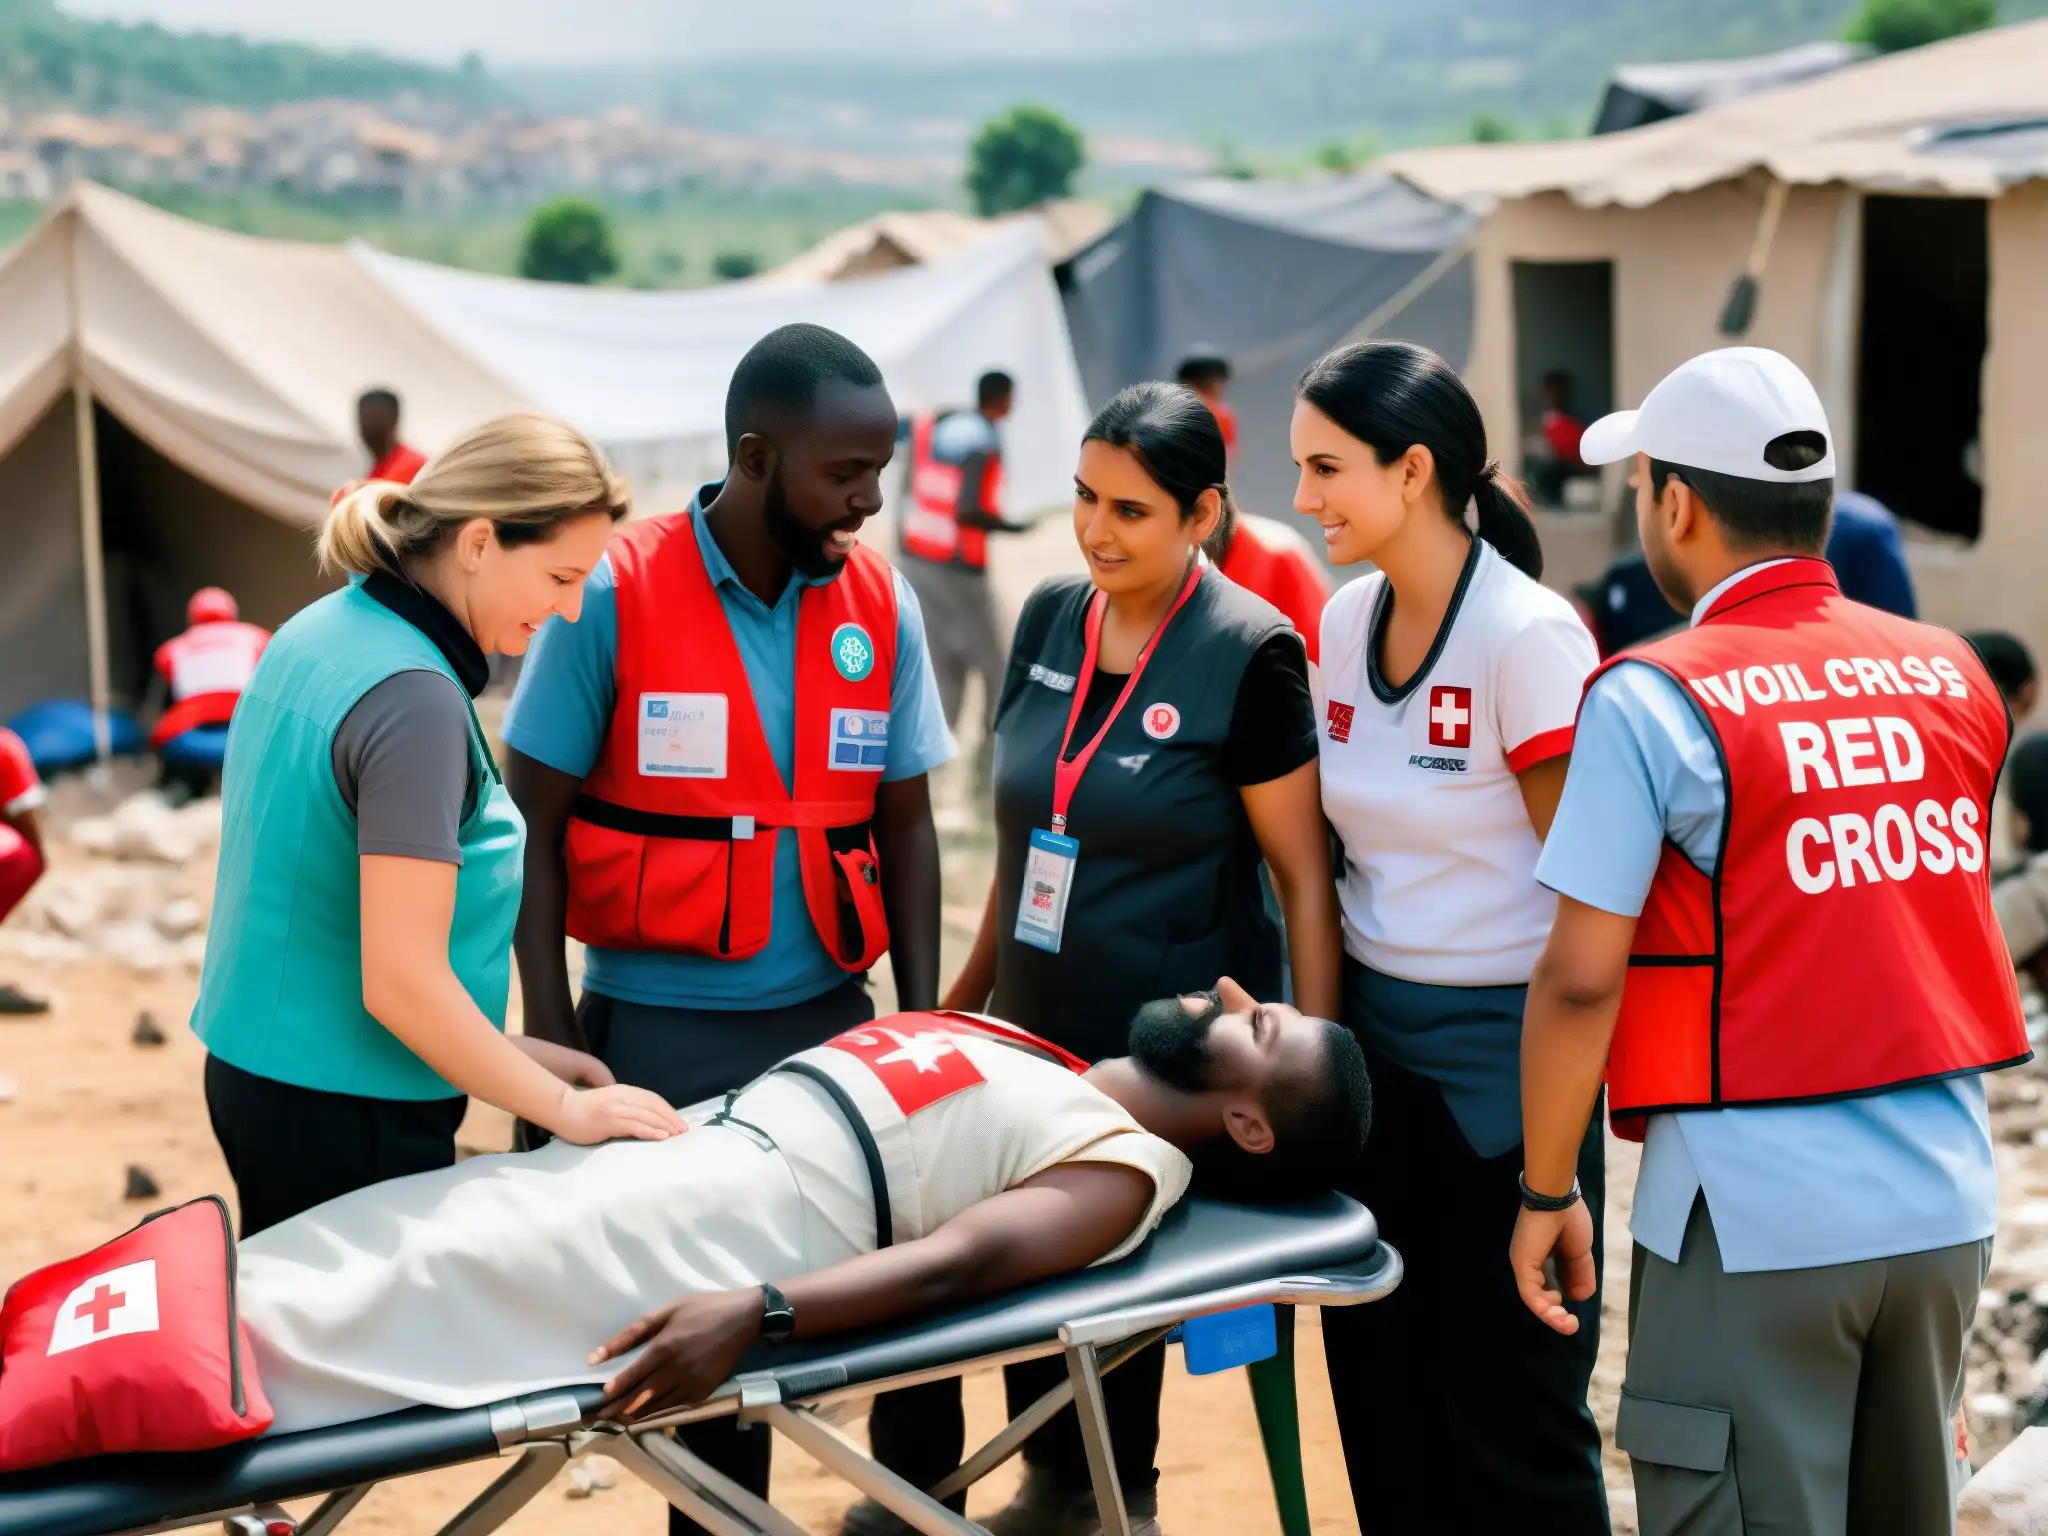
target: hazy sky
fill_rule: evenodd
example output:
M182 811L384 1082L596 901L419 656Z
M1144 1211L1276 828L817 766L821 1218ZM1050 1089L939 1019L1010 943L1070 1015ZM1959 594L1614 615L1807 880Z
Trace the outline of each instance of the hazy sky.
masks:
M204 29L449 58L473 49L495 63L524 65L669 56L681 59L784 52L951 56L969 52L1016 52L1043 55L1221 45L1332 29L1365 7L1367 0L1027 0L343 0L59 0L71 14L157 22L177 29Z

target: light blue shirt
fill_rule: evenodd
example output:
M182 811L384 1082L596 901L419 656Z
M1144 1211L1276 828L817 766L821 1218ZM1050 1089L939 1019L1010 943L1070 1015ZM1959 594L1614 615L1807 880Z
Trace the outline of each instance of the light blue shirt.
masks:
M1693 1198L1704 1191L1727 1272L1817 1267L1948 1247L1989 1237L1996 1228L1996 1168L1982 1078L1973 1075L1866 1097L1818 1104L1655 1115L1649 1121L1631 1222L1633 1237L1648 1250L1676 1264ZM1714 871L1727 799L1719 759L1707 728L1673 680L1646 664L1622 664L1603 676L1590 691L1579 718L1566 788L1536 870L1537 880L1564 896L1618 915L1640 915L1667 837L1705 873Z
M668 952L589 949L584 987L605 996L642 1004L709 1009L768 1009L808 1001L845 982L846 976L819 940L807 915L795 837L780 836L777 841L772 936L763 951L742 961ZM503 726L506 745L567 775L586 777L598 759L614 710L617 627L614 575L607 557L586 580L579 623L550 620L535 638ZM771 607L742 584L700 515L694 521L699 546L745 667L767 744L785 783L793 781L796 641L800 592L819 580L796 575ZM924 774L953 757L955 749L940 706L918 602L899 573L896 577L898 624L887 763L880 777L890 783ZM700 513L718 491L715 485L701 488L692 509Z

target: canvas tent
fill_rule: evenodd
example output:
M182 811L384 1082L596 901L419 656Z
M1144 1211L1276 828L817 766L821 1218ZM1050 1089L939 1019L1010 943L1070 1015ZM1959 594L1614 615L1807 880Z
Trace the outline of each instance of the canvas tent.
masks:
M340 249L246 239L185 222L114 193L83 185L0 261L0 549L0 656L0 718L40 698L140 691L151 644L176 628L186 594L207 581L231 585L256 622L277 623L318 591L308 533L336 483L363 470L352 417L355 394L369 383L389 383L413 402L410 428L429 441L518 402L514 393L437 339ZM81 478L82 469L97 475L97 518Z
M1472 298L1465 246L1475 221L1467 210L1377 172L1290 183L1203 178L1144 193L1129 217L1061 268L1069 325L1091 402L1098 406L1126 383L1171 375L1180 360L1195 348L1220 351L1233 361L1231 400L1242 424L1233 483L1248 511L1285 513L1295 480L1286 446L1293 385L1309 361L1346 338L1380 334L1414 338L1462 365L1469 339Z
M1634 128L1826 74L1871 55L1869 46L1825 39L1757 57L1700 61L1626 64L1617 68L1605 91L1592 131L1596 136Z
M1729 342L1718 324L1732 279L1760 262L1760 298L1743 340L1784 351L1812 375L1830 411L1846 486L1872 493L1907 518L1923 611L1941 623L2006 626L2048 647L2048 618L2036 586L2048 552L2039 488L2048 482L2048 438L2038 430L2039 403L2048 393L2048 106L2048 21L2015 25L1896 54L1627 132L1562 143L1448 147L1389 155L1385 167L1432 196L1492 207L1474 240L1475 333L1466 373L1499 444L1522 441L1531 422L1530 378L1560 331L1603 336L1614 402L1633 403L1684 357ZM1539 301L1570 284L1602 300L1573 311ZM1583 545L1591 573L1607 558L1604 523Z
M0 261L0 564L0 719L41 698L138 696L152 646L180 626L184 597L202 583L229 585L253 621L275 625L321 590L309 539L334 486L364 470L353 405L362 388L388 384L404 398L406 436L429 451L472 423L518 408L549 409L583 426L632 472L643 508L673 506L723 467L722 395L734 361L764 331L795 318L832 324L870 348L905 411L966 401L979 371L1002 365L1020 380L1012 505L1060 501L1085 411L1040 233L1027 225L927 267L855 284L734 285L683 295L581 290L450 273L366 251L256 239L194 225L115 193L83 185Z
M437 267L357 247L350 252L361 267L466 356L476 359L533 404L576 422L608 448L647 505L676 506L725 467L723 402L730 371L748 346L778 324L807 320L842 332L874 356L902 413L971 405L976 377L994 367L1010 372L1018 383L1015 413L1004 423L1006 494L1011 511L1033 511L1068 500L1073 454L1087 416L1039 226L1024 221L942 259L848 283L756 281L702 290L654 293L530 283Z

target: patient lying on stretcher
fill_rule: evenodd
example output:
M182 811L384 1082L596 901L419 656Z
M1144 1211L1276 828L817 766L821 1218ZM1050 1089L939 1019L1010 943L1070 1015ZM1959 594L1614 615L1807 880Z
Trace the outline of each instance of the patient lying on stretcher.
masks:
M1199 1175L1233 1198L1289 1198L1327 1189L1361 1153L1371 1109L1363 1058L1348 1032L1280 1005L1259 1005L1226 979L1215 993L1149 1004L1132 1023L1130 1055L1088 1067L1018 1031L957 1015L895 1015L801 1054L728 1100L689 1109L690 1132L664 1142L622 1142L488 1157L355 1192L253 1236L241 1249L238 1298L281 1434L421 1404L462 1408L570 1383L606 1382L608 1417L637 1418L703 1399L763 1335L764 1282L781 1287L799 1340L912 1317L1130 1253ZM870 1160L879 1160L886 1194L878 1201Z

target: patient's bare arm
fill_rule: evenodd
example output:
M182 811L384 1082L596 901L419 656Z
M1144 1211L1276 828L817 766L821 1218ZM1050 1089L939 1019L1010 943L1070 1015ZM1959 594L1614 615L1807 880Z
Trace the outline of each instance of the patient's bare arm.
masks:
M796 1315L796 1337L811 1338L917 1316L1083 1267L1114 1249L1141 1220L1153 1196L1153 1183L1145 1174L1118 1164L1063 1164L965 1211L924 1238L867 1254L791 1280L781 1286ZM606 1384L605 1416L615 1420L642 1417L700 1401L727 1379L744 1351L758 1339L763 1313L762 1291L758 1288L686 1296L653 1310L592 1353L592 1365L648 1345L642 1355Z

